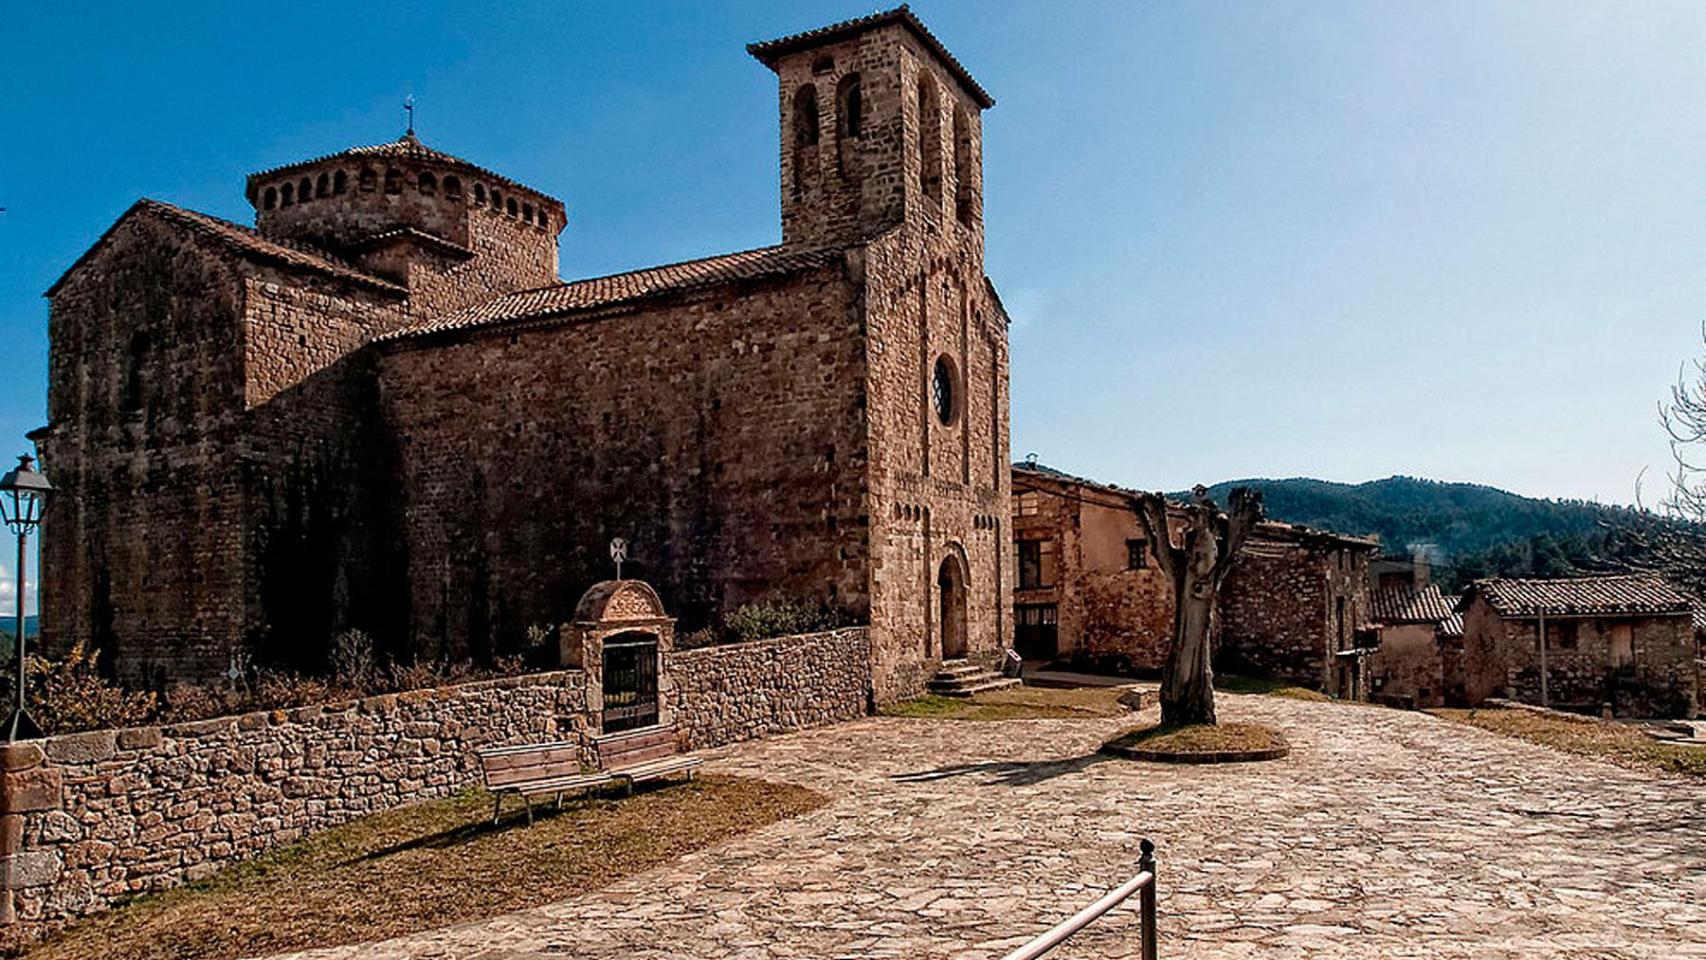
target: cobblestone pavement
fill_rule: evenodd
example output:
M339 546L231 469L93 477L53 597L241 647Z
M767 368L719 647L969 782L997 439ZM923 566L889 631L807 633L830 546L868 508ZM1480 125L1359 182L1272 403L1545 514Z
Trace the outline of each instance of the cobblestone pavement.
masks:
M1290 758L1266 764L1193 768L1104 759L1093 750L1128 719L974 722L876 719L718 750L712 769L805 783L835 796L831 805L596 892L505 917L370 945L294 955L322 960L418 958L963 958L997 957L1132 874L1141 836L1157 840L1161 867L1161 950L1163 958L1706 958L1706 787L1613 767L1414 713L1252 696L1221 697L1222 719L1266 721L1283 729L1295 745ZM1062 959L1135 957L1135 898L1054 954Z

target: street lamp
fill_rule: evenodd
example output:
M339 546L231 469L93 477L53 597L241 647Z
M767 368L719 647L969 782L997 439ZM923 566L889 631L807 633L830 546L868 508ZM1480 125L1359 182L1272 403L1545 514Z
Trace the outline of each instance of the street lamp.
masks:
M28 715L26 709L25 636L25 607L24 603L26 544L30 531L39 525L52 488L46 478L34 469L32 456L20 455L18 466L0 478L0 518L16 535L18 539L15 642L17 652L16 707L8 727L7 742L40 737L41 731Z

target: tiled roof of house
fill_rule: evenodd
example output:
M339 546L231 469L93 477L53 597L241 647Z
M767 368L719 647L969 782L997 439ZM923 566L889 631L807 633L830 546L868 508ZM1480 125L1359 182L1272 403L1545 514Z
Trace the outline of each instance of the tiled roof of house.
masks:
M1452 605L1437 585L1430 585L1421 588L1397 587L1373 591L1370 596L1370 617L1373 621L1386 624L1439 623L1448 619L1453 615Z
M746 50L767 66L773 67L780 58L791 53L847 38L862 32L895 23L903 24L932 52L943 61L950 71L974 96L981 107L986 109L994 106L994 100L906 5L768 41L749 44Z
M151 215L197 234L222 243L242 255L286 266L310 270L368 287L401 294L404 289L385 280L363 272L329 254L301 244L288 244L263 237L252 228L160 201L144 198L134 204L56 281L45 295L52 296L71 274L101 247L122 222L137 214Z
M1449 638L1461 638L1464 634L1464 613L1454 611L1451 615L1436 626L1435 631L1437 636ZM1449 598L1453 600L1458 598Z
M1374 539L1339 533L1281 521L1267 520L1260 523L1246 549L1262 549L1257 539L1304 541L1329 541L1337 545L1366 550L1378 550L1379 542ZM1011 465L1016 474L1028 473L1040 480L1079 486L1125 498L1145 498L1156 495L1070 474L1039 462L1026 460L1015 462ZM1169 507L1182 509L1183 505L1169 498Z
M825 267L839 262L841 249L805 249L775 246L643 269L609 276L559 284L508 294L458 311L428 318L380 338L394 340L578 313L733 282L773 278Z
M1632 574L1552 579L1487 579L1474 582L1458 606L1461 610L1475 594L1483 595L1496 612L1504 616L1622 615L1691 613L1694 605L1688 596L1657 575Z
M488 179L552 200L554 199L534 188L491 170L445 152L426 146L411 132L394 141L353 147L333 153L280 165L250 174L247 181L252 196L258 181L302 168L341 158L362 159L421 159L456 165L475 172Z

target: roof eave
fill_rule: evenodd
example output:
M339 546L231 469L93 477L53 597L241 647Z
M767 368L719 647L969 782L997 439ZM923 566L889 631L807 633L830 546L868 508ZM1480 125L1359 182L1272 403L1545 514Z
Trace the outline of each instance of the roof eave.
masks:
M749 54L774 71L781 58L791 54L847 39L865 32L894 24L902 24L940 60L966 89L982 109L992 108L996 101L912 12L905 3L896 8L767 41L749 43L746 48Z

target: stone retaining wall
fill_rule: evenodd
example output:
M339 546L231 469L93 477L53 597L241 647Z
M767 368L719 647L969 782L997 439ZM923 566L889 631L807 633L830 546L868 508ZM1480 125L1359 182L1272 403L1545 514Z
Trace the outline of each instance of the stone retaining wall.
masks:
M669 694L675 724L684 731L691 750L756 736L828 724L866 715L871 698L871 655L868 629L863 627L675 652L668 663L672 689Z
M122 898L202 879L225 863L249 857L309 833L406 803L448 795L480 777L474 751L479 747L573 737L584 723L584 677L579 671L548 673L371 697L352 702L255 713L174 725L72 734L9 745L0 754L5 767L0 788L0 835L8 882L0 900L0 923L14 923L13 936L107 908Z
M23 942L59 923L109 908L124 898L200 880L225 865L364 815L447 795L480 779L476 749L496 745L576 738L589 730L586 675L577 669L371 697L351 702L252 713L182 724L71 734L0 747L0 851L6 882L0 896L0 921L8 943ZM855 718L867 713L872 692L869 629L860 627L667 654L665 696L692 749Z

